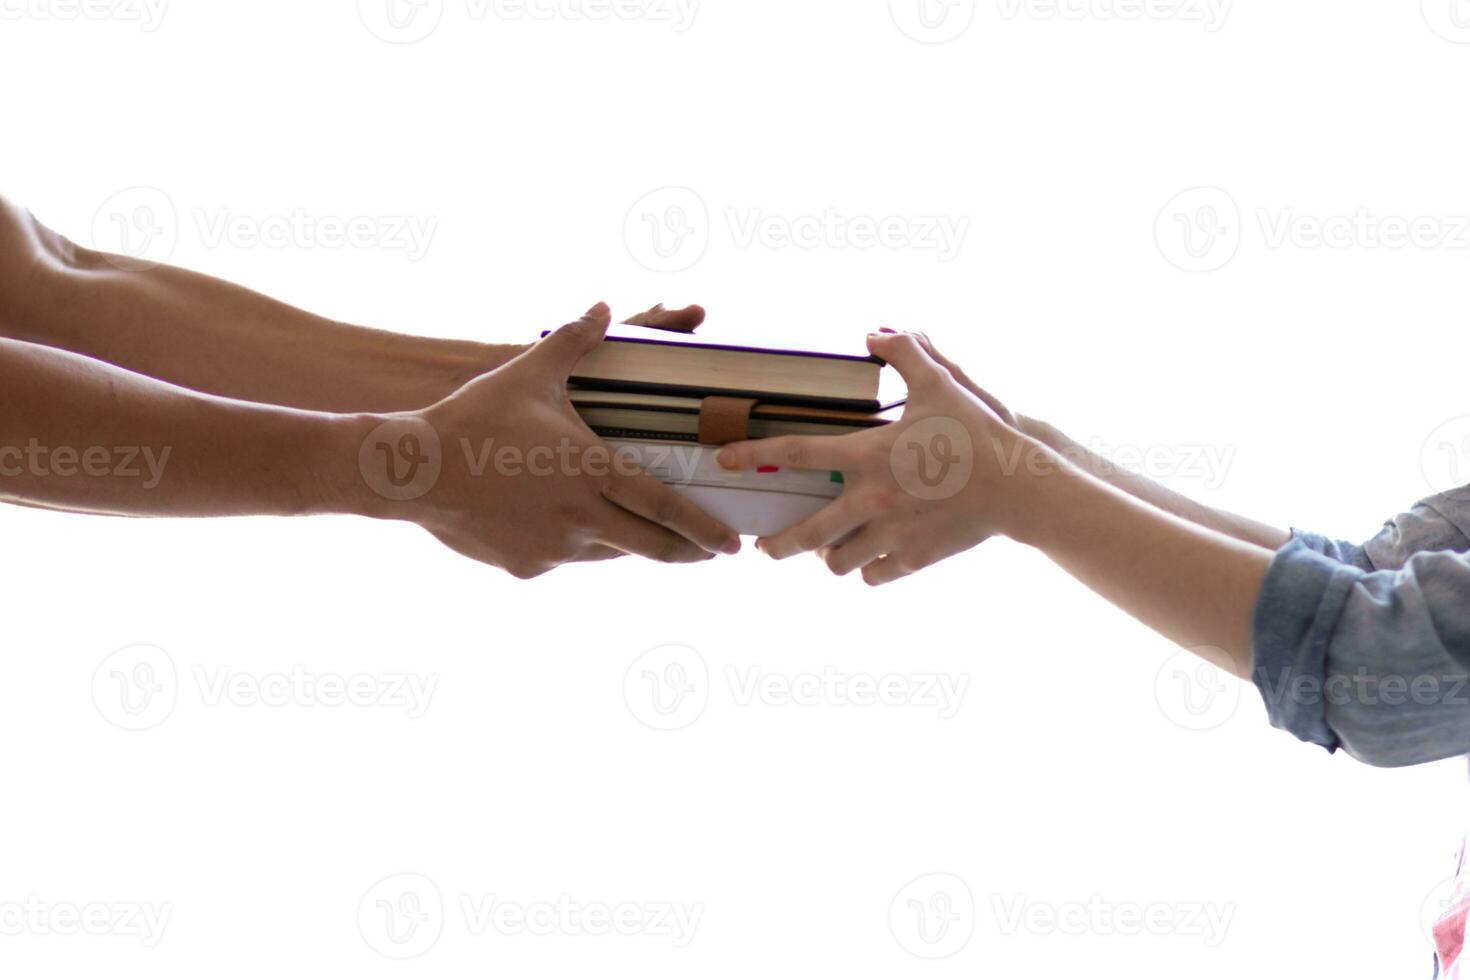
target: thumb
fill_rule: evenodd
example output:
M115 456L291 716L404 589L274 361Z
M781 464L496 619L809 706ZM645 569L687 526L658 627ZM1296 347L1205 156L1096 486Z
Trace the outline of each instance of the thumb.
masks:
M540 340L530 352L532 358L540 361L543 368L556 374L559 380L563 380L572 373L577 363L601 343L610 323L610 310L606 303L600 302L587 311L582 318L558 328Z
M911 389L931 384L949 373L935 361L912 334L902 333L875 333L868 336L868 347L871 353L892 365L899 373Z

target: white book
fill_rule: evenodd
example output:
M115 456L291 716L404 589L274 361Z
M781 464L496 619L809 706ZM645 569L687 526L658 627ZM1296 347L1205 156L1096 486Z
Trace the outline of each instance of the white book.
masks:
M619 459L630 461L690 499L694 503L741 534L763 536L779 533L821 510L842 493L841 475L834 472L799 470L776 467L734 471L721 467L715 458L719 448L690 443L608 439Z

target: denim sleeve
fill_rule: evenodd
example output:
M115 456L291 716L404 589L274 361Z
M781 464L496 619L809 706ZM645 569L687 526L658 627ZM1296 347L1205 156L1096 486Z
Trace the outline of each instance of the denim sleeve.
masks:
M1371 569L1377 570L1401 568L1415 554L1430 551L1470 552L1470 488L1463 488L1427 498L1417 503L1410 510L1387 521L1380 533L1361 547Z
M1470 558L1452 551L1421 551L1419 546L1464 547L1464 533L1437 509L1420 507L1388 523L1382 533L1362 548L1299 532L1274 556L1256 605L1253 624L1254 681L1262 693L1272 724L1331 751L1341 747L1352 756L1375 766L1403 766L1470 752Z

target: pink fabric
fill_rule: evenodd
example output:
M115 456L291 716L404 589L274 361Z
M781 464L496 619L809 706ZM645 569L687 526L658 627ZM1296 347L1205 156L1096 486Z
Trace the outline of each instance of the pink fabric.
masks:
M1457 886L1455 897L1448 909L1433 925L1432 930L1438 954L1442 980L1459 980L1462 976L1460 960L1464 945L1467 920L1470 916L1470 889L1463 877ZM1467 962L1463 977L1470 978L1470 961Z

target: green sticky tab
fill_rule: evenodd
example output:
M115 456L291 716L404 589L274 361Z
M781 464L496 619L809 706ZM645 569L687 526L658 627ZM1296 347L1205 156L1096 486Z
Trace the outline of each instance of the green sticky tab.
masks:
M830 482L840 484L844 483L843 475L837 471L830 471Z

